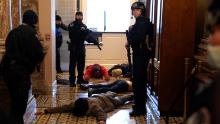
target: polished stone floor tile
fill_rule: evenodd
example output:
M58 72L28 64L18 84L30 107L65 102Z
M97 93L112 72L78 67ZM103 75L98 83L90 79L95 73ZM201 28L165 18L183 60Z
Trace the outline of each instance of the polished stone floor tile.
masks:
M33 124L31 123L38 124L95 124L97 123L95 117L81 117L79 118L74 116L70 113L61 113L42 115L36 115L34 114L38 111L42 111L46 108L55 107L63 105L68 104L73 101L79 97L87 97L88 95L86 91L83 91L76 87L73 88L68 85L52 84L54 85L46 85L42 82L33 82L32 90L34 97L34 98L29 104L24 118L26 124ZM130 103L117 109L112 112L108 113L108 115L107 124L165 124L164 118L160 117L160 113L158 110L158 103L157 98L151 95L149 90L147 93L149 97L149 98L146 105L147 107L147 116L134 117L130 117L129 114L130 113L132 104ZM169 123L172 124L180 124L184 121L180 118L175 117L169 119Z

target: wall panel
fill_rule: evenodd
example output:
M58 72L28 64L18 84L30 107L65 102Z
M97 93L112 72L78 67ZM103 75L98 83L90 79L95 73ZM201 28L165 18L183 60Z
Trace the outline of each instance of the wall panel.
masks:
M10 29L10 24L9 9L9 0L0 0L0 38L4 39L6 38L8 33Z
M12 15L11 13L12 17L12 28L15 28L20 25L20 13L21 9L20 11L20 5L19 5L21 0L11 0L11 9Z
M159 84L159 108L161 112L166 112L174 99L179 92L183 88L184 82L184 59L187 57L192 58L194 53L195 32L196 22L196 0L165 0L163 7L163 23L161 43L160 50L160 61ZM181 97L179 103L172 112L182 112L183 110L183 97Z

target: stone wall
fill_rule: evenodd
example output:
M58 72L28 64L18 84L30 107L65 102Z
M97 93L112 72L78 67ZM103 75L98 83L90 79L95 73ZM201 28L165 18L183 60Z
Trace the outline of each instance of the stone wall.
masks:
M20 0L11 0L11 9L12 23L12 28L15 28L21 24L20 19L21 18L20 11L21 11L20 8Z
M22 0L22 16L25 11L30 9L36 11L34 12L38 13L38 0Z
M5 39L10 29L10 24L9 9L9 0L0 0L0 39Z
M16 27L20 24L21 24L21 6L20 8L21 4L21 0L1 0L0 3L0 39L4 39L8 36L7 35L11 28L12 29Z

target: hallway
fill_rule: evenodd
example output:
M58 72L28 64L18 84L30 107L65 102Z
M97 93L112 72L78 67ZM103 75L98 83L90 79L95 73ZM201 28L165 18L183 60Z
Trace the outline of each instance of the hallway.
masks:
M34 96L30 102L29 103L25 116L24 115L25 123L28 124L32 123L39 124L92 124L96 124L96 120L95 117L86 117L78 118L74 116L69 113L60 113L56 114L40 115L35 115L35 113L41 111L45 108L55 107L63 105L68 104L74 99L75 99L79 97L87 97L87 91L80 90L79 87L73 88L68 85L62 84L54 84L50 86L40 81L33 81L32 91ZM148 112L147 114L147 118L143 117L131 117L130 118L129 113L131 110L132 103L129 103L124 106L121 107L112 112L108 113L108 115L107 124L161 124L165 124L165 123L162 117L160 120L160 114L157 107L157 101L155 97L151 96L149 90L148 91L148 95L150 99L148 101L146 105L147 107ZM179 124L182 122L182 118L170 118L169 124Z
M5 43L10 39L11 43L27 41L22 50L33 50L29 44L31 40L17 40L21 38L10 38L9 32L15 30L19 25L32 27L34 30L33 40L37 37L43 49L39 50L45 57L38 61L25 63L29 55L33 56L37 58L37 54L29 52L20 58L25 60L20 63L23 70L29 70L29 64L37 63L33 67L37 67L32 76L32 87L30 92L30 85L26 88L18 91L25 91L25 109L27 98L28 90L30 94L26 111L24 118L25 124L97 124L96 118L91 116L77 117L70 113L40 114L45 109L67 105L80 97L88 98L88 91L80 89L80 86L72 87L69 86L69 73L73 74L71 67L77 63L80 67L96 64L104 66L107 70L118 64L129 64L128 68L123 69L128 72L123 74L133 79L133 90L140 96L135 98L141 101L145 98L145 91L148 97L147 103L143 101L141 105L136 111L141 111L146 103L147 112L146 117L130 117L129 113L132 111L133 102L128 102L126 105L122 106L107 114L107 124L165 124L165 116L170 115L168 124L183 124L192 114L199 115L201 110L208 109L205 113L205 118L198 116L192 116L192 120L199 121L209 120L215 113L206 113L213 110L217 111L219 106L214 106L216 100L210 96L220 93L211 92L206 92L215 82L214 76L219 68L213 67L220 62L210 63L209 59L217 57L218 59L219 55L213 56L209 53L217 53L211 50L216 48L220 45L220 21L213 23L220 18L216 13L209 10L208 6L213 7L220 13L220 6L214 7L214 5L220 5L213 2L210 6L210 1L218 1L216 0L182 0L178 1L172 0L92 0L0 0L0 61L4 55L11 61L6 61L5 64L10 67L21 59L15 60L20 51L13 52L15 57L8 52L8 45ZM10 111L10 96L4 85L2 85L2 75L10 80L10 84L19 82L19 75L23 72L19 68L11 71L7 68L4 71L0 70L0 103L0 117L7 118ZM25 10L33 10L38 17L38 23L26 24L23 17ZM77 33L72 32L74 22L80 22L79 34L86 34L83 40L75 40L74 36L78 37ZM14 105L19 105L19 102L24 100L16 95L21 95L15 91L21 87L15 85L11 85L16 90L11 90L11 94L17 100ZM140 18L150 23L150 27L146 26L138 26ZM80 55L76 54L72 55L78 48L73 45L76 41L81 47ZM79 79L86 79L82 72L82 68L79 70ZM82 61L70 62L78 56L83 57ZM117 79L122 79L122 75L119 76L111 77L111 83ZM88 43L90 35L98 42ZM215 30L219 35L211 39L210 36L214 36ZM17 108L23 108L19 106L12 110L18 113ZM30 36L25 33L21 33L23 37ZM19 120L21 120L25 110L24 108ZM138 11L139 15L135 16L134 10ZM58 77L62 79L62 83L56 80ZM128 93L129 88L120 96ZM15 44L13 50L17 50L17 44ZM87 108L82 106L77 112L82 112L81 108ZM132 4L135 2L142 2L142 4ZM133 30L138 27L144 30ZM70 80L74 85L75 79ZM61 26L68 28L63 30ZM17 73L9 77L13 72ZM138 34L144 34L143 37ZM61 42L60 46L56 44ZM220 46L218 50L220 55ZM60 20L56 18L60 16ZM23 76L27 76L25 72ZM148 85L140 85L144 83ZM83 14L78 15L79 12ZM141 54L134 54L141 52ZM104 79L106 75L102 77Z

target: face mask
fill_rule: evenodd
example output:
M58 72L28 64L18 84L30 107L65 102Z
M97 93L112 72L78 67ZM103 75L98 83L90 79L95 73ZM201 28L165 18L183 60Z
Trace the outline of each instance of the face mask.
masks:
M208 63L215 68L220 69L220 46L210 46L209 44L208 49Z

